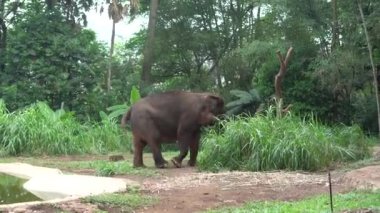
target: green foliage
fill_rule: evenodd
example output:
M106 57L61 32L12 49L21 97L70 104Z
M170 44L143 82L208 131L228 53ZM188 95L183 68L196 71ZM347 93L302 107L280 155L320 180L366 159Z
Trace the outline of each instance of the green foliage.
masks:
M100 123L92 123L82 124L75 118L73 113L62 110L53 111L46 103L38 102L37 103L18 111L11 113L2 113L0 116L0 133L1 131L0 145L1 149L8 154L12 155L27 154L65 154L88 153L103 153L114 150L127 150L131 147L130 143L125 142L126 138L118 124L113 121L108 121ZM3 112L7 110L3 109Z
M120 212L133 212L133 209L151 204L156 203L156 199L150 196L143 195L136 192L133 192L129 193L122 193L104 194L93 196L87 197L83 199L86 202L103 205L109 205L115 207L120 207Z
M244 91L254 88L258 90L263 103L271 102L274 91L273 81L280 65L275 51L285 52L289 46L294 47L294 53L291 58L283 84L284 106L292 104L292 113L302 116L312 113L324 122L331 124L342 123L349 125L356 122L371 133L378 130L375 116L374 93L366 43L361 24L357 18L358 12L357 1L342 1L337 6L337 45L332 45L333 10L333 1L241 1L233 0L229 3L214 0L206 1L183 1L175 0L160 2L155 29L154 62L152 69L152 84L140 90L144 94L173 90L212 91L222 94L227 102L234 98L228 92L236 89ZM78 23L87 23L87 17L82 13L95 4L92 0L70 1L28 1L18 4L8 1L0 3L0 22L4 21L5 25L0 27L0 97L8 102L8 110L14 111L39 101L45 101L53 110L61 108L74 112L80 121L99 120L99 111L102 120L109 119L107 113L111 112L110 117L115 118L122 113L124 106L119 103L128 103L132 85L138 85L141 77L141 56L147 33L144 28L123 45L115 43L115 54L111 62L112 68L112 91L105 91L105 72L108 61L106 46L96 41L95 33L83 28ZM375 66L379 67L380 61L379 1L367 0L362 4L374 55ZM149 1L140 1L141 6L140 15L149 9ZM110 111L105 110L111 105Z
M95 95L99 97L101 94L97 88L102 79L103 69L105 65L103 61L106 56L104 48L96 40L95 33L91 31L76 28L66 21L64 16L56 9L47 10L43 3L37 1L27 2L24 11L15 17L16 21L9 30L8 35L6 57L7 65L1 75L1 90L0 95L8 104L9 109L12 111L24 107L37 101L46 101L52 108L56 109L62 106L83 116L87 113L93 113L93 107L91 98Z
M233 207L223 208L216 210L207 211L208 213L227 212L231 213L260 212L306 212L315 213L326 212L330 212L329 198L327 195L323 195L305 199L306 200L294 201L270 201L254 202L250 202L246 204L242 207ZM375 191L355 191L343 194L337 194L333 196L334 202L334 211L339 212L350 212L352 211L356 212L362 209L367 209L371 211L376 212L380 211L380 206L379 202L380 198L380 191L379 190Z
M330 119L334 121L340 121L346 123L350 123L355 117L360 116L359 113L363 113L363 111L358 111L354 112L355 107L353 103L357 104L358 102L354 98L361 98L354 95L357 93L361 93L365 92L365 96L374 95L367 87L368 82L372 81L371 73L365 71L365 60L361 54L353 52L352 50L337 50L328 58L316 58L315 62L311 64L311 67L316 70L311 74L311 78L316 79L320 88L322 88L326 91L330 91L330 101L325 101L325 106L329 112L334 112ZM370 100L361 99L360 101L365 101L366 106L372 101Z
M129 107L127 104L118 104L120 105L115 105L107 108L107 111L111 111L110 112L107 116L102 110L101 113L100 111L102 120L106 119L110 119L117 118L122 115L126 112L128 111Z
M128 104L121 104L112 106L107 108L108 109L106 110L111 112L107 115L105 112L101 111L100 112L100 116L102 120L102 121L107 120L111 120L117 118L126 113L129 109L129 107L141 99L140 92L135 86L132 86L132 89L130 95L130 106L126 105Z
M139 89L138 89L134 86L133 86L131 91L130 98L130 104L132 105L141 99L141 97Z
M228 83L226 86L229 88L242 88L245 90L252 88L252 86L256 87L261 95L268 96L274 93L273 83L273 79L278 69L278 62L275 55L275 51L279 49L284 49L283 45L279 42L256 41L258 40L246 44L242 47L229 52L223 59L221 63L221 69Z
M352 97L352 105L354 113L352 118L353 122L358 124L364 129L369 132L376 132L378 127L377 112L376 100L374 98L374 94L372 94L372 85L366 85L363 89L355 92Z
M312 171L325 168L337 162L342 162L363 159L369 155L369 143L370 139L366 137L358 126L343 126L329 127L322 125L313 119L309 120L303 120L295 116L289 115L277 120L272 113L268 112L266 116L262 115L247 118L241 117L233 118L222 123L223 128L220 130L211 130L205 137L203 141L202 151L199 156L199 168L206 170L211 170L215 171L222 169L260 171L281 169L298 170L310 170Z
M230 91L231 95L232 95L238 98L239 99L230 102L226 104L226 108L228 109L227 114L231 114L229 115L243 113L254 115L259 106L260 102L260 97L256 89L252 89L248 91L236 90L232 90Z

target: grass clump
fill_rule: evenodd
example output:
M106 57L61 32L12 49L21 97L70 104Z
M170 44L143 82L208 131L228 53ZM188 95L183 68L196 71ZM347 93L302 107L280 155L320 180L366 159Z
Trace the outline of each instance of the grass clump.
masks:
M369 148L370 140L361 130L358 126L344 126L328 127L320 124L313 120L307 121L291 115L278 119L270 115L261 115L254 117L238 117L231 120L222 122L222 129L211 129L209 133L203 138L202 150L199 157L198 165L200 169L206 170L217 171L222 169L259 171L268 170L286 169L293 170L307 170L311 171L324 168L335 162L342 162L359 160L369 156Z
M156 200L155 198L150 196L142 195L138 192L134 191L126 193L122 193L104 194L93 196L87 197L83 199L86 202L96 204L99 206L103 206L104 209L111 208L119 208L120 211L125 212L133 212L133 209L153 204Z
M77 169L94 169L97 176L111 176L125 174L130 174L144 176L153 176L157 174L156 171L148 168L134 168L130 162L124 161L112 162L104 160L98 160L94 161L77 161L66 164L66 168Z
M28 154L32 155L47 154L73 154L96 153L104 153L115 150L122 151L128 150L131 146L125 134L116 121L112 120L105 120L99 123L88 123L82 124L76 119L74 113L61 110L53 111L45 102L39 102L23 109L10 113L6 109L4 102L0 99L0 151L1 155L13 155Z
M241 207L237 208L230 207L207 211L209 213L227 212L231 213L260 212L266 213L273 212L283 213L288 212L300 212L317 213L330 212L330 205L328 196L324 195L310 198L303 200L290 202L288 201L270 201L254 202L250 202ZM338 194L333 197L334 208L334 212L350 211L354 210L367 209L373 210L371 212L380 212L380 191L378 190L376 191L356 191L344 194Z
M96 174L100 176L110 176L124 174L130 174L144 176L153 176L157 174L154 170L142 168L134 168L131 163L123 162L124 161L117 162L97 161L99 162L91 163L95 168Z

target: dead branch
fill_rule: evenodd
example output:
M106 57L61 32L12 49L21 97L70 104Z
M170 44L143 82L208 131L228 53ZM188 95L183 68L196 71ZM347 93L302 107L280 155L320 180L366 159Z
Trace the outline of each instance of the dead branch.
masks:
M279 101L282 97L282 90L281 85L282 87L282 82L286 73L288 63L291 55L293 51L293 49L294 48L290 47L287 52L285 59L284 58L282 54L278 50L276 53L279 59L280 63L280 68L278 73L275 77L275 96L277 101Z

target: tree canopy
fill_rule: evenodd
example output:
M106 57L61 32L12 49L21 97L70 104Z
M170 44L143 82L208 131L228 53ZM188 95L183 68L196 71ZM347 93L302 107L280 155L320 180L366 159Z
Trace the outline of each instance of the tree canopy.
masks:
M97 118L98 112L109 106L128 102L131 87L139 85L144 94L170 90L214 91L222 94L228 103L232 101L237 113L248 112L252 115L259 107L259 101L263 107L272 104L275 92L274 79L280 67L276 51L286 52L290 46L294 48L282 86L283 105L292 105L291 112L302 115L313 114L326 123L360 124L365 130L378 132L375 86L367 45L370 41L376 73L380 68L380 2L375 0L348 1L338 0L226 0L180 0L154 1L140 0L138 12L126 18L150 14L149 18L155 20L130 39L115 45L113 57L109 58L109 48L97 41L94 32L84 29L87 19L85 11L105 2L88 0L64 1L20 1L4 0L0 6L0 94L12 111L39 100L45 101L54 108L65 107L85 117ZM251 104L236 101L236 90L242 94L255 94ZM362 8L369 39L367 42L359 10L359 3ZM112 73L107 77L107 68L112 66ZM107 82L112 80L112 89L107 88ZM121 4L131 4L130 1L117 1Z

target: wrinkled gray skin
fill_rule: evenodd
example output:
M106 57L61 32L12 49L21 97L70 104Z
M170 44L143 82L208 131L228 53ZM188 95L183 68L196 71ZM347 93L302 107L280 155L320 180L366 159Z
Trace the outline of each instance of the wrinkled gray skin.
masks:
M216 95L209 93L171 92L167 92L148 96L140 100L132 106L130 110L124 115L121 121L123 127L126 123L130 123L133 135L134 153L134 158L133 163L134 167L144 167L142 155L143 155L143 150L146 145L150 146L157 169L166 167L168 163L162 156L160 148L160 144L164 142L169 142L173 143L178 141L180 151L179 155L172 159L173 164L177 167L181 167L182 161L187 155L190 148L190 159L188 163L189 166L195 166L198 151L200 136L200 130L201 126L211 125L217 120L216 116L221 115L224 109L224 102L222 98Z

